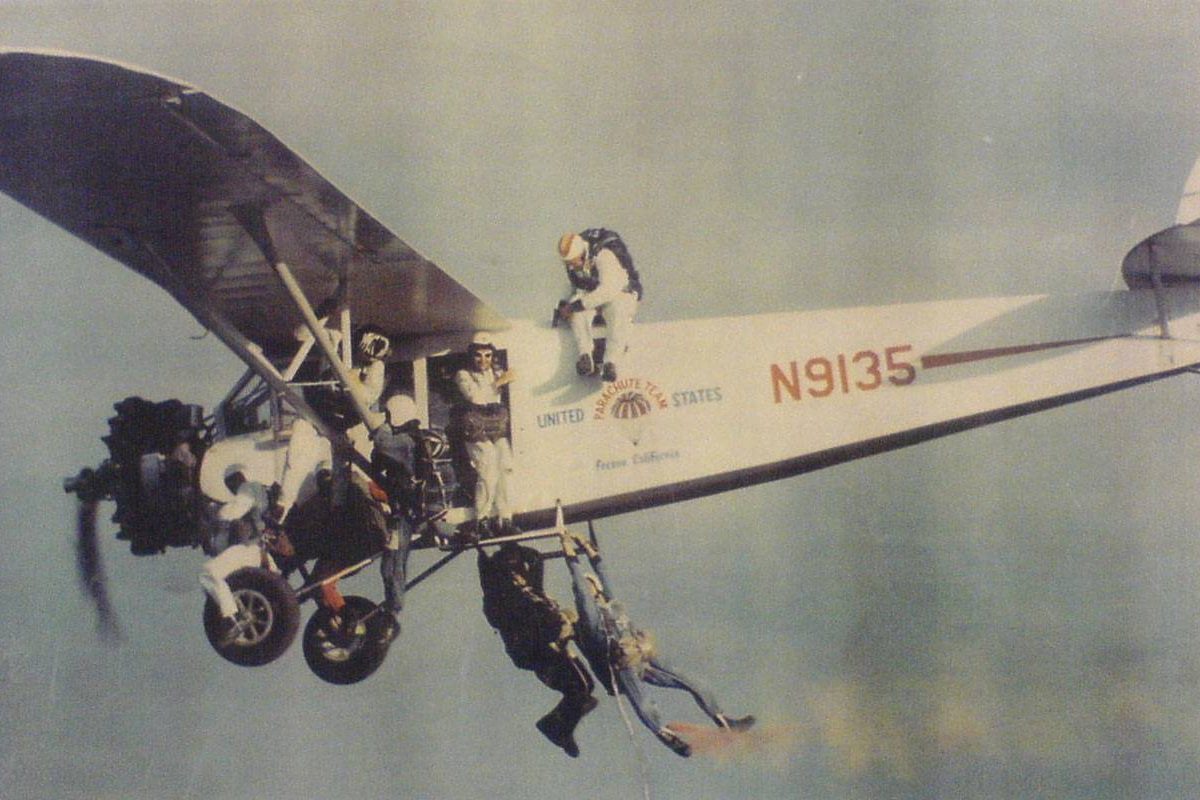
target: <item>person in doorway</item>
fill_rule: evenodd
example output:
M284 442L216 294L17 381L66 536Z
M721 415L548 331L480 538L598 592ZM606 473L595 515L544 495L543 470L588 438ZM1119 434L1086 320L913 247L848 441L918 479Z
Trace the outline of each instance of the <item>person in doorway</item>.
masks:
M502 401L501 389L515 379L515 373L496 364L496 347L486 337L477 337L467 349L471 362L468 368L457 371L453 380L467 405L463 418L463 435L468 456L476 475L474 491L475 535L481 538L491 535L511 535L519 532L513 523L509 479L513 471L512 450L508 436L509 418L508 410Z

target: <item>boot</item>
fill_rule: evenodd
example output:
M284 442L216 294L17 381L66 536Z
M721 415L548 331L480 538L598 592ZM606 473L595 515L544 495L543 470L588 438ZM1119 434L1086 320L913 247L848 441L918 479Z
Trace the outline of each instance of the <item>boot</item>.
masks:
M577 373L581 376L590 376L594 370L593 361L591 355L585 353L578 358L576 365Z
M606 382L615 382L617 379L617 371L614 363L610 362L605 362L602 371L602 380Z
M552 742L563 749L571 757L577 757L580 751L573 737L574 732L580 720L598 706L596 698L589 694L579 701L572 701L564 697L553 710L536 723L537 728Z
M717 724L721 728L736 732L746 731L755 724L756 720L753 715L748 715L738 718L731 718L721 713L717 718Z
M537 721L536 727L549 741L564 750L569 757L576 758L579 754L579 748L573 737L573 731L578 719L570 720L566 719L564 714L557 707Z
M685 758L691 755L691 746L677 734L668 727L663 726L656 734L659 739L677 754Z
M383 617L383 621L379 629L378 644L385 647L391 644L399 635L401 631L401 625L398 616L399 612L393 612L385 608L380 611Z

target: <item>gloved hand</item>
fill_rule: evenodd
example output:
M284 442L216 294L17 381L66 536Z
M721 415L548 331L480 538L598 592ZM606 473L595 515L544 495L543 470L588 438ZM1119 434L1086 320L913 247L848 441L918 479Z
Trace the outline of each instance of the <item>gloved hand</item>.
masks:
M561 322L569 321L570 315L570 303L566 300L559 300L552 317L552 327L556 327Z
M267 526L271 528L279 528L285 515L285 510L282 504L276 502L272 502L268 509L264 511L262 517Z
M598 550L590 541L580 538L576 540L580 546L589 557L589 558L594 559L598 558L599 554Z

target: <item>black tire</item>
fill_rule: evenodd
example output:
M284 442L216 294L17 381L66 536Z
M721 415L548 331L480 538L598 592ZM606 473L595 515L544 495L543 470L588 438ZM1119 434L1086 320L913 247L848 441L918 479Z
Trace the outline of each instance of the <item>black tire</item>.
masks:
M376 604L366 598L346 595L344 608L338 621L346 626L343 632L331 625L335 615L327 608L319 606L306 625L302 641L304 657L313 673L326 682L339 685L348 685L364 680L376 671L385 659L389 646L386 636L387 630L392 621L388 612L381 610L371 615L377 608Z
M238 636L223 641L220 610L212 599L207 597L203 615L205 631L211 646L226 660L242 666L260 666L274 661L285 652L294 639L299 628L300 610L294 591L282 576L262 568L242 568L230 574L226 580L239 605L239 619L243 621Z

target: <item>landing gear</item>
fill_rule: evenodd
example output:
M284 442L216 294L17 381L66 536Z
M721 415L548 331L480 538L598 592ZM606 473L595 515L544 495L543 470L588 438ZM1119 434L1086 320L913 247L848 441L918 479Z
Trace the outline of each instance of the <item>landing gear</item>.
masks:
M204 607L203 618L206 635L213 648L226 660L242 666L259 666L272 662L285 652L294 639L299 627L300 612L296 596L286 581L278 574L259 568L243 568L232 573L225 579L238 605L237 630L232 632L223 627L221 614L215 602L209 597Z
M323 606L317 609L307 623L303 637L304 657L310 668L319 678L333 684L348 685L364 680L376 671L385 659L396 623L390 614L365 597L345 596L345 605L338 615Z

